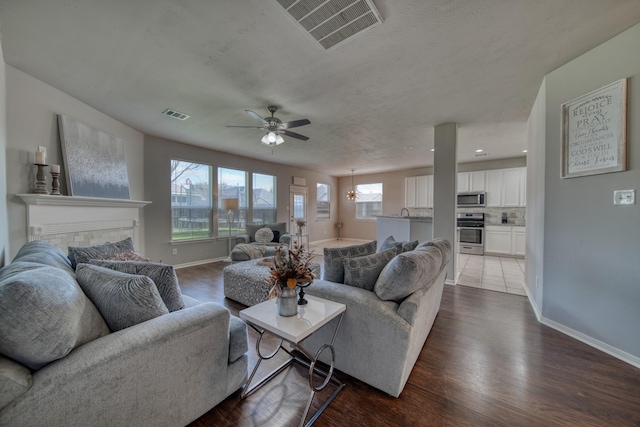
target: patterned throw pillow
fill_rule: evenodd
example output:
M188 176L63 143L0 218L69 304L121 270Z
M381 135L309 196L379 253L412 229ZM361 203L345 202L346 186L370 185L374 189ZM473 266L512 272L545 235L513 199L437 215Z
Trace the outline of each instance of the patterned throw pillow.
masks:
M108 242L103 244L85 247L68 247L68 256L75 271L77 264L84 263L91 259L109 259L120 253L131 251L134 252L134 247L132 239L130 237L121 241L113 243Z
M117 254L108 260L115 261L131 261L148 262L152 261L148 258L143 256L142 255L132 251L128 251Z
M98 309L112 332L127 328L162 315L170 313L159 295L158 290L152 280L146 276L126 274L99 266L87 264L77 264L76 273L78 282L85 293Z
M377 252L382 252L392 248L396 249L396 254L400 254L403 250L403 246L402 242L396 242L393 236L388 236L383 242L377 249Z
M164 303L170 312L179 310L185 307L177 277L173 266L167 264L146 262L126 261L98 260L90 260L89 263L121 272L129 274L142 275L149 277L154 283L157 288Z
M348 258L343 260L345 275L344 284L365 289L371 291L373 291L376 282L382 270L393 257L396 256L396 248L391 248L384 251L360 257Z
M417 246L419 242L416 240L414 241L405 241L401 242L402 244L402 252L406 252L414 250Z
M265 243L270 242L272 241L274 237L274 233L271 229L267 227L263 227L256 231L255 236L255 241L259 243Z
M324 262L324 280L340 283L344 283L344 268L343 259L348 258L357 257L372 254L376 252L377 241L373 241L360 245L356 245L339 248L323 248Z

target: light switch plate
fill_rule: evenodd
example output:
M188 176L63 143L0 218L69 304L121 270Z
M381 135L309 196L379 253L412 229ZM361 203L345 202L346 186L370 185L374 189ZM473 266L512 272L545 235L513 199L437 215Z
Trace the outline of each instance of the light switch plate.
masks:
M614 205L635 205L635 189L630 190L618 190L614 191Z

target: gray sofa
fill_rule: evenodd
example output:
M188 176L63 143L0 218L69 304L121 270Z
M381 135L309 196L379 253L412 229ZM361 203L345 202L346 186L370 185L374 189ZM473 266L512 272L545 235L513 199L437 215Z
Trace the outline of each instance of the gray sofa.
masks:
M234 248L231 252L230 257L232 262L240 262L252 259L248 254L241 250L235 248L236 245L241 244L253 244L266 246L266 250L262 256L275 256L275 250L280 244L289 246L291 242L291 236L287 234L285 222L278 222L280 223L260 224L247 224L245 227L245 233L236 236L232 242L234 243ZM262 228L270 228L274 234L275 241L265 242L260 242L256 241L256 233Z
M198 418L241 387L247 376L247 326L222 306L182 296L183 308L174 307L170 313L157 289L149 294L163 314L113 332L110 323L97 307L102 307L103 301L93 303L83 291L85 278L108 274L108 268L84 264L73 270L69 259L59 248L37 241L25 245L10 264L0 269L0 406L0 426L182 426ZM126 285L154 287L150 277L115 272L115 280L126 280ZM105 287L113 281L105 280L95 286Z
M440 239L421 243L415 250L399 254L385 264L376 280L372 290L358 285L362 280L349 272L340 273L338 260L342 257L343 267L353 262L356 272L377 270L374 262L357 269L358 260L364 260L368 256L361 253L349 253L348 248L341 248L343 257L325 251L325 276L338 280L342 273L343 281L351 281L355 284L351 286L333 281L317 280L306 289L306 293L346 304L347 308L335 342L335 368L395 397L399 396L403 389L430 331L439 310L446 274L446 268L451 252L450 242ZM301 344L313 354L324 344L330 343L337 319L312 335ZM326 362L330 352L324 351L319 358ZM379 259L384 255L375 254Z

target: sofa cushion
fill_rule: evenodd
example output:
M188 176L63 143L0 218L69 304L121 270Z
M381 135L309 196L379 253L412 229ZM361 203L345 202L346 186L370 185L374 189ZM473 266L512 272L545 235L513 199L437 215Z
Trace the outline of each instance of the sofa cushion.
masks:
M230 316L229 331L229 357L228 359L229 363L233 363L245 354L248 350L248 344L247 325L243 320L233 315Z
M442 254L440 250L433 246L403 253L398 255L385 266L380 275L373 289L380 299L385 300L391 300L399 302L415 291L433 282L433 277L439 274L442 261Z
M392 235L388 237L377 247L377 252L382 252L392 248L396 249L396 254L398 254L402 253L402 242L397 242Z
M103 244L84 247L68 247L68 256L71 261L73 269L76 269L77 264L84 263L91 259L109 259L120 253L131 251L134 252L134 247L132 239L130 237L121 241L112 243L108 242Z
M361 288L373 291L376 282L381 272L390 260L395 256L397 252L396 248L391 248L384 251L360 257L344 258L344 284Z
M147 276L153 281L158 290L161 297L169 312L179 310L185 307L177 277L173 266L167 264L146 262L126 261L96 260L90 260L89 263L95 265L130 274Z
M256 242L260 243L264 243L271 242L273 239L274 235L273 231L269 228L267 227L263 227L256 231L255 236L255 238Z
M0 410L6 406L19 396L25 393L32 386L32 376L30 371L22 365L1 355L0 356Z
M12 262L0 270L0 352L35 371L48 363L66 356L73 348L109 333L107 326L97 309L82 291L71 274L66 274L58 268L30 262Z
M344 259L372 254L376 252L377 241L373 241L363 244L337 248L323 248L324 262L324 280L340 283L344 283Z
M450 257L451 251L451 245L449 241L445 239L441 238L435 238L435 239L421 243L417 248L423 248L432 246L437 247L441 251L443 258L442 262L441 269L448 263Z
M247 224L245 227L246 233L249 237L251 243L256 241L255 236L256 232L260 229L266 227L272 230L276 230L280 232L280 235L286 234L286 222L282 222L278 223L262 224Z
M146 276L129 274L90 264L78 264L76 270L78 282L87 295L94 303L104 318L110 330L114 332L154 318L169 312L162 300L156 286L150 278Z
M69 259L61 249L47 242L35 240L27 243L22 246L14 258L12 262L32 262L40 264L47 265L58 268L73 275L73 268Z

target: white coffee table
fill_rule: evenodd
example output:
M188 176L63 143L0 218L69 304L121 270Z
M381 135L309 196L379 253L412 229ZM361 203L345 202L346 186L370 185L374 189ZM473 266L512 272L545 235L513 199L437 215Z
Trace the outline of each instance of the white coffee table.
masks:
M306 425L310 427L345 385L333 376L335 357L335 351L333 345L346 308L344 304L339 303L313 296L305 296L309 304L298 306L298 315L289 317L279 316L276 300L269 300L240 311L239 316L258 332L256 350L259 358L244 387L241 398L246 398L293 363L298 363L309 368L309 384L311 391L300 423L303 427L315 393L321 390L332 380L338 387L309 420ZM339 318L331 342L321 346L313 356L299 344L300 342L338 316ZM275 356L280 349L289 354L289 359L252 387L249 387L262 360L268 360ZM280 342L277 348L269 355L263 355L260 351L260 342L266 331L280 338ZM318 358L325 349L331 349L331 360L329 372L325 372L315 367ZM303 354L308 360L301 359L282 346L283 341L287 341L296 350ZM316 387L313 383L313 372L326 376L324 382Z

